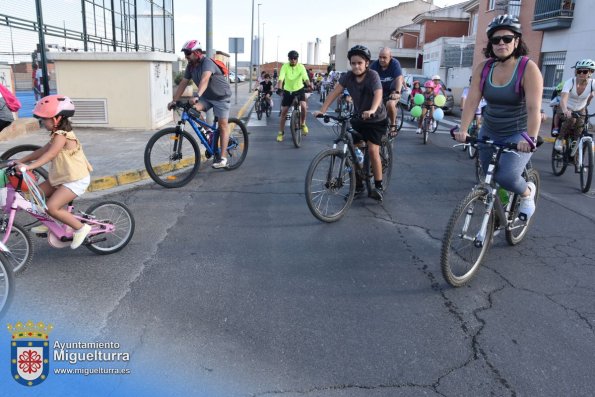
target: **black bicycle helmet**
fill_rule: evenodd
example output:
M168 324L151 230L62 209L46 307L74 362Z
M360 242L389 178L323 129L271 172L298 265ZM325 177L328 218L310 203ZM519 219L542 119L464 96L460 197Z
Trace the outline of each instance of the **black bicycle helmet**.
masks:
M522 36L521 25L517 17L506 14L500 15L494 18L488 26L486 30L487 36L489 38L492 36L494 32L501 29L505 29L509 30L513 32L520 37Z
M293 50L291 50L288 54L288 58L297 58L299 57L299 53L297 51Z
M348 51L347 58L350 60L353 55L357 55L361 56L365 58L369 61L371 60L371 54L368 48L364 46L360 45L355 45Z

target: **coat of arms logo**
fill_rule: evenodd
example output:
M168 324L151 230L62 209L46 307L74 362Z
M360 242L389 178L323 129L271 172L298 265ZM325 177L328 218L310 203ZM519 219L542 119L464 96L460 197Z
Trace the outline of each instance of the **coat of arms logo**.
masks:
M36 323L29 321L24 324L18 321L15 325L8 324L8 331L12 334L11 347L11 371L14 380L23 385L28 386L36 386L45 380L49 373L49 334L53 329L53 325L40 322Z

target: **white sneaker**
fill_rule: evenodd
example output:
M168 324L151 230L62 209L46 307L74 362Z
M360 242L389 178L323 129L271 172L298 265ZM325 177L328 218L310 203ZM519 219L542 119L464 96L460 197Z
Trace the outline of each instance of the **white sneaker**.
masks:
M436 129L437 123L438 122L434 121L432 123L432 129Z
M526 197L522 197L520 202L519 209L519 217L522 221L526 221L531 218L535 210L535 199L536 187L533 182L528 182L527 186L530 190L530 194Z
M227 158L223 157L222 157L219 162L213 163L212 168L218 169L222 168L226 168L227 166Z
M78 230L74 232L73 236L73 240L71 244L71 248L74 249L78 248L84 241L87 236L91 230L91 226L87 224L84 224L81 229Z
M558 152L562 152L563 148L563 140L561 139L556 139L554 145L554 149Z
M417 128L416 133L417 134L421 134L422 133L422 129L421 128Z
M46 225L41 224L43 225L39 225L32 228L31 229L30 231L35 234L41 234L46 233L50 230L49 229Z

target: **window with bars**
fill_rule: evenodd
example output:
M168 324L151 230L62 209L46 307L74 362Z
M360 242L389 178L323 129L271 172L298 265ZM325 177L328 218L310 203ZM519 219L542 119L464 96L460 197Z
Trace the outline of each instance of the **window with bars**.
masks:
M542 52L541 71L544 81L544 86L543 97L546 98L550 97L556 85L562 81L566 55L566 51L561 51L557 52Z

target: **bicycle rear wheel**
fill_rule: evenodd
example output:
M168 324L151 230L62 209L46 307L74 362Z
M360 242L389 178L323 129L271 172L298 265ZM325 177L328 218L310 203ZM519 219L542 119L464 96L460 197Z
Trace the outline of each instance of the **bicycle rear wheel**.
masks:
M37 145L26 144L16 146L7 150L0 156L0 160L6 160L14 158L21 158L33 152L42 147ZM39 184L48 179L48 172L44 167L39 167L31 171L36 175L38 184Z
M444 279L453 287L463 286L471 280L477 272L492 242L494 226L494 211L490 212L485 236L481 244L477 238L485 215L487 192L484 188L475 189L463 200L458 205L450 217L442 242L441 255L441 268Z
M396 108L396 125L397 131L400 131L402 127L405 117L405 112L402 105L399 103L397 103Z
M290 123L290 127L292 135L292 139L295 147L298 148L301 146L302 134L301 127L300 123L301 113L298 109L294 109L291 116Z
M230 128L233 124L233 129L230 129L227 151L228 155L228 160L226 170L233 170L239 168L245 160L249 146L249 141L247 128L242 121L236 118L229 118L228 121Z
M584 141L582 149L582 163L580 166L580 179L581 191L585 193L589 192L591 185L593 174L593 143L590 141Z
M135 221L133 215L125 204L115 201L107 201L95 204L88 208L86 214L91 216L98 222L115 226L114 231L109 233L95 234L89 238L89 243L85 244L86 248L95 253L102 255L114 253L119 251L127 245L133 236L135 228Z
M29 232L22 226L13 221L10 235L6 243L6 246L10 252L4 254L6 258L10 263L15 274L22 272L31 264L34 250L32 241ZM1 232L5 234L5 228L2 228Z
M567 150L566 144L563 139L562 151L555 151L555 143L552 148L551 162L553 174L556 176L561 176L565 171L567 166L567 162L565 160L565 154ZM561 139L560 137L555 140Z
M521 196L516 193L513 198L509 217L509 221L506 228L505 233L508 244L513 246L518 244L523 240L527 233L529 228L532 223L534 218L533 216L526 221L520 220L518 216ZM525 178L529 182L533 182L536 187L535 202L537 205L540 189L540 178L538 172L533 169L529 169L526 173Z
M12 266L6 257L4 252L0 252L0 317L2 317L8 309L12 300L14 293L15 284L14 280L14 276Z
M174 188L181 187L190 182L199 170L201 157L198 145L195 140L188 132L177 128L166 128L156 133L151 137L146 146L144 156L144 161L146 169L149 175L155 182L164 187L169 188Z
M354 165L350 156L346 157L344 163L342 160L345 155L341 150L335 149L329 149L319 153L312 161L308 169L305 182L305 195L308 207L313 215L322 222L334 222L339 220L345 215L352 203L355 193L355 186L356 182Z

